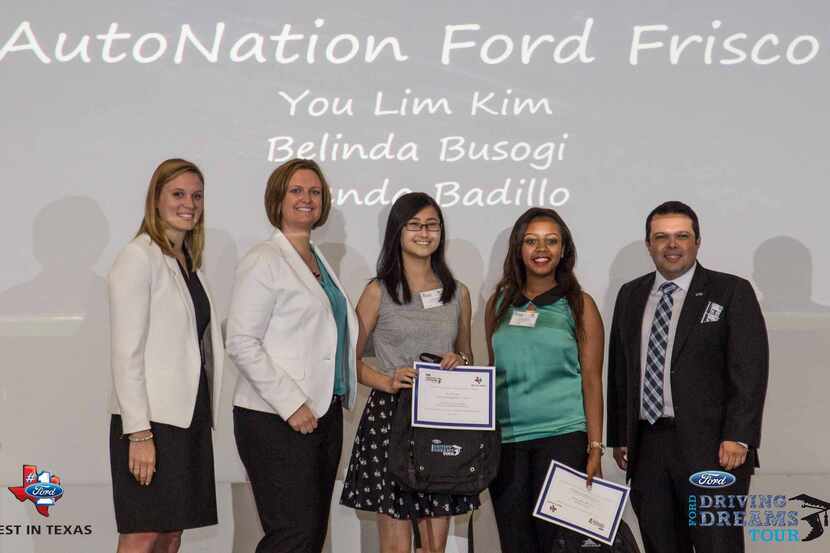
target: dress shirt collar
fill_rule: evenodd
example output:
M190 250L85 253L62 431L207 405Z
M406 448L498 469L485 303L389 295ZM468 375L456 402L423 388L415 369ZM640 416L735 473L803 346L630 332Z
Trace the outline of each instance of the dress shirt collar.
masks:
M685 292L688 292L693 277L698 265L696 261L692 268L681 276L673 280L669 281L658 271L655 272L656 276L652 290L654 292L659 289L660 285L666 282L672 282Z

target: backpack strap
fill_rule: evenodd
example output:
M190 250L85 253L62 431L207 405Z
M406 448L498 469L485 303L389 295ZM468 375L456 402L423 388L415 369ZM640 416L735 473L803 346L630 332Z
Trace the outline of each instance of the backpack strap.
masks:
M471 511L468 523L468 553L475 553L474 538L474 534L473 530L475 510Z
M418 524L418 518L413 515L411 519L415 549L421 549L422 547L421 537Z
M412 526L412 533L415 549L418 549L422 548L422 542L418 523L418 519L415 508L414 495L417 492L411 491L413 492L403 492L406 498L405 500L405 504L407 508Z

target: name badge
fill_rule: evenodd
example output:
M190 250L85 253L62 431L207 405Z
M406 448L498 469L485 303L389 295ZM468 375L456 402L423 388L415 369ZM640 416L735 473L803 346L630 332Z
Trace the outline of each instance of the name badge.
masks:
M535 327L539 315L537 311L529 308L528 310L522 311L514 310L509 323L510 326L518 326L531 328Z
M441 296L443 292L443 288L433 290L420 292L421 301L424 309L429 309L443 305L441 301Z

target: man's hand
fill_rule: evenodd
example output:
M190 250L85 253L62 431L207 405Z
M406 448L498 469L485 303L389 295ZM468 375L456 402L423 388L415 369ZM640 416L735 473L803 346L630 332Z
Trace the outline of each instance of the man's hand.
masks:
M734 470L742 465L746 460L748 449L742 445L734 441L725 440L721 442L719 449L719 463L721 467L728 471Z
M613 456L618 466L622 470L626 470L628 465L627 447L614 447L613 450Z

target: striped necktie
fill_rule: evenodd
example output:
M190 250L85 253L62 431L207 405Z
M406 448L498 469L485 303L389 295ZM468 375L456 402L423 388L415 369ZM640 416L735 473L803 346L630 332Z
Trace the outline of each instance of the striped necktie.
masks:
M665 282L657 289L661 296L654 317L649 338L643 390L643 406L647 421L653 425L662 414L664 405L663 386L665 361L669 329L671 319L673 302L672 294L679 287L671 282Z

